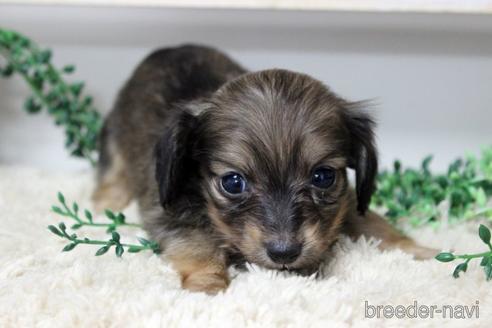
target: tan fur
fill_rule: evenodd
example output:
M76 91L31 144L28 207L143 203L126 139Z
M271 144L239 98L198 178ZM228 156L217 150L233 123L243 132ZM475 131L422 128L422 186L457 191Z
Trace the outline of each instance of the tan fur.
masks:
M262 234L261 228L256 225L252 223L246 223L244 227L244 234L245 238L241 244L241 249L247 254L254 254L258 248L262 247L264 240Z
M225 243L230 244L230 240L229 242L228 239L232 239L234 238L234 234L230 227L226 224L223 221L220 216L220 215L215 207L211 205L208 205L208 213L211 220L217 230L224 238Z
M301 233L305 241L305 246L308 251L312 249L317 253L325 251L325 246L323 242L323 235L320 229L320 223L319 221L314 224L304 224L301 228Z
M439 252L437 250L421 246L417 244L411 239L400 233L384 219L375 213L371 211L363 217L353 213L347 219L347 228L346 232L352 239L357 239L361 236L365 236L367 238L374 238L381 241L378 247L382 250L389 250L398 248L407 253L414 255L416 259L422 260L432 258Z
M224 254L220 249L210 247L210 243L199 234L194 234L189 236L186 240L177 239L170 242L167 246L166 257L180 274L183 288L195 291L202 291L212 295L228 287L229 281Z
M348 201L346 196L341 199L341 204L337 214L335 216L327 234L325 236L321 236L322 241L323 240L325 247L333 243L338 237L341 227L345 220L348 211L350 203Z
M129 184L125 161L121 155L117 150L115 144L111 143L109 145L109 150L111 158L111 166L99 179L97 186L92 196L94 207L96 212L100 213L107 209L115 211L121 211L127 206L133 197Z

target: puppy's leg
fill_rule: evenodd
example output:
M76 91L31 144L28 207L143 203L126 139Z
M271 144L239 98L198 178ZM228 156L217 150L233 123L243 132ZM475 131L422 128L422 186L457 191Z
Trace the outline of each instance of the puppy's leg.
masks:
M351 238L356 239L363 235L368 238L373 237L381 240L379 247L382 250L398 248L409 254L413 254L415 258L420 260L427 259L434 257L438 252L437 250L420 246L411 239L401 234L385 220L378 215L370 211L369 210L365 216L353 215L349 217L345 231Z
M120 211L126 207L133 197L130 187L125 162L114 140L108 135L107 126L105 126L102 133L101 138L100 160L98 166L98 175L96 188L92 196L96 212L101 212L106 209L110 209L114 211Z
M213 295L227 288L229 281L227 270L226 260L224 252L213 243L210 239L211 237L202 232L195 231L180 237L175 237L170 241L166 243L165 254L166 258L171 262L173 266L179 273L181 277L182 287L191 291L202 292Z

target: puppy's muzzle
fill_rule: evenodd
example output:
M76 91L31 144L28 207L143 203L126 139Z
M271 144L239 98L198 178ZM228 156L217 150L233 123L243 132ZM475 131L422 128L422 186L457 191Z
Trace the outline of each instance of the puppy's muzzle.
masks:
M302 243L296 243L280 241L275 242L271 242L266 244L266 248L267 254L272 261L279 264L284 264L284 265L293 263L299 256L302 251Z

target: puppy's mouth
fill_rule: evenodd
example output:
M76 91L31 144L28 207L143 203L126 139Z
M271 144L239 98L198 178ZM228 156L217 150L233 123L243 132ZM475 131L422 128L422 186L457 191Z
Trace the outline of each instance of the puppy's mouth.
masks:
M315 265L303 267L294 267L287 265L283 265L279 268L275 269L282 272L285 272L297 274L303 276L310 276L317 273L320 269L320 264L316 265Z
M288 264L279 264L272 261L266 256L261 256L253 258L245 257L246 261L253 264L263 267L267 269L280 271L285 272L298 274L304 276L310 276L318 272L323 261L310 262L306 262L302 255L296 260L292 263Z

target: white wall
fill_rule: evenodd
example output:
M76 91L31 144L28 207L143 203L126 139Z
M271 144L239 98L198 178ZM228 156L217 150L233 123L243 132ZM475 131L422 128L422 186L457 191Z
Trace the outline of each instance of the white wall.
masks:
M270 11L156 9L122 8L42 7L0 5L0 26L16 29L53 48L56 64L76 63L77 69L76 78L87 82L89 92L94 95L98 106L105 111L110 108L117 90L141 58L152 48L186 42L195 42L214 45L228 52L245 66L253 70L275 67L280 67L304 72L321 79L341 95L354 100L371 98L378 105L371 109L379 120L378 139L383 166L388 166L396 156L409 164L416 164L428 153L436 154L435 167L440 170L452 159L468 150L477 151L481 145L492 144L492 30L492 16L343 13L274 12ZM28 116L22 112L22 102L28 91L20 79L0 81L0 163L32 165L56 169L73 169L85 164L68 159L62 147L62 133L53 127L46 116Z

